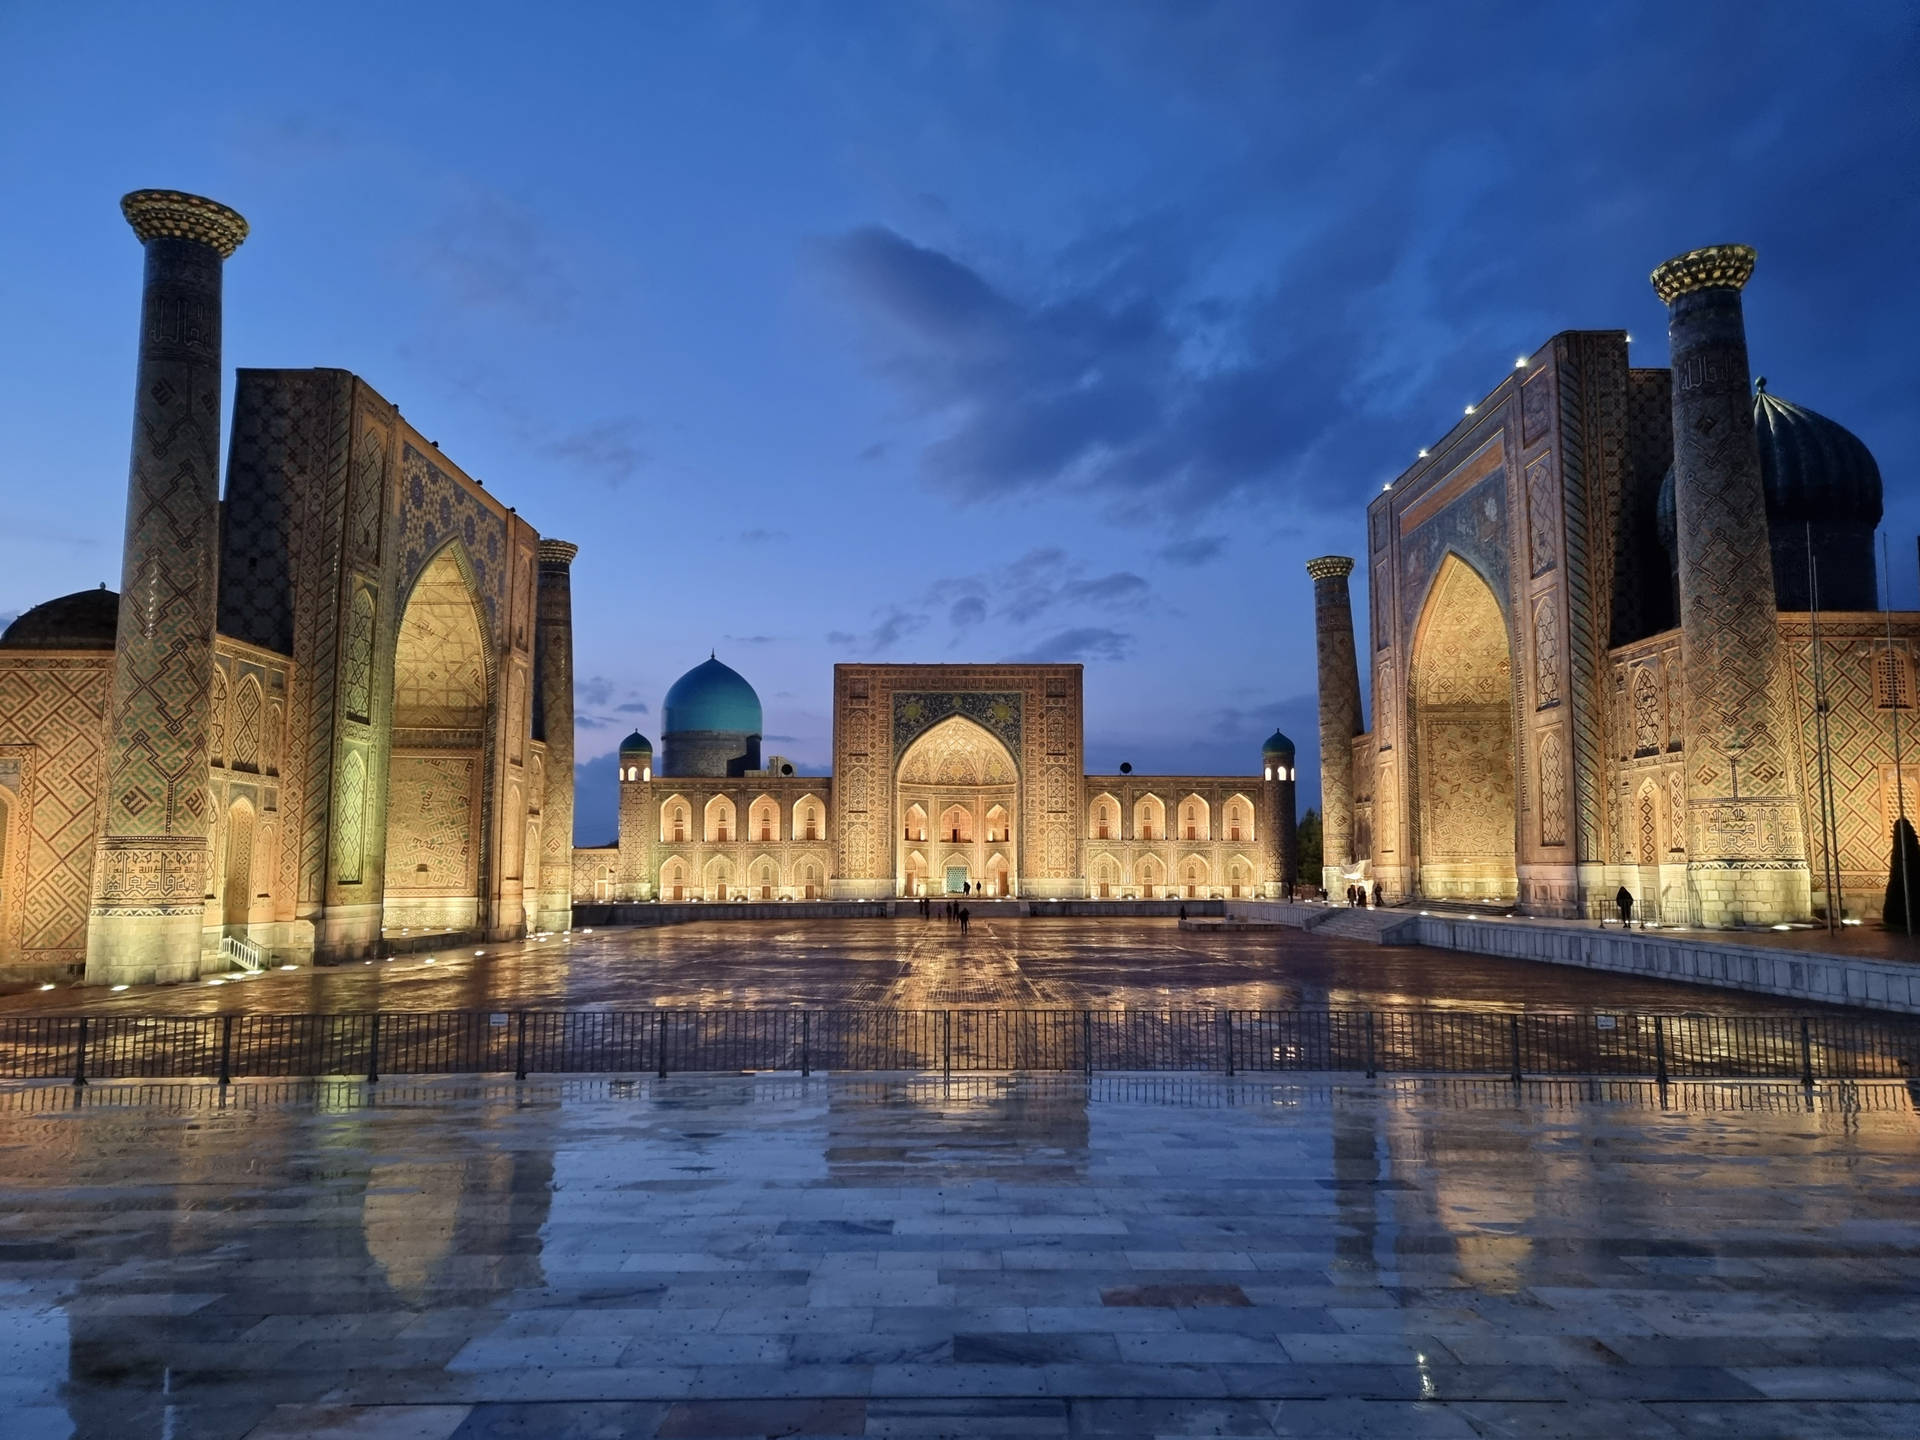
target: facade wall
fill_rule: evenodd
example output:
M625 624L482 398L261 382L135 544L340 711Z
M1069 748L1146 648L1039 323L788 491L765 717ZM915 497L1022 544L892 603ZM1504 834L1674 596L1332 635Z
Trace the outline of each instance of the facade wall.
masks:
M832 875L833 785L827 777L743 776L735 779L655 776L652 780L621 781L621 832L614 900L788 900L826 897ZM807 812L817 817L811 832L795 818ZM629 854L646 857L643 866L626 864ZM674 815L685 816L677 828Z
M221 626L235 637L294 658L286 782L297 793L298 838L281 844L280 879L294 899L290 941L336 957L372 953L385 925L444 927L503 939L526 929L529 844L537 846L544 779L531 716L537 534L442 453L371 387L346 372L327 370L242 371L237 381L222 570ZM395 725L415 680L395 672L409 622L458 651L449 661L477 675L482 712L474 723ZM475 618L471 633L434 629L430 617L411 608L417 594L437 586L462 593Z
M871 898L893 894L902 865L903 817L898 792L899 765L909 748L928 729L956 715L976 724L1003 744L1018 762L1015 893L1041 898L1081 896L1085 888L1078 809L1083 763L1081 666L1075 665L902 666L841 664L835 668L834 770L837 806L833 874L837 898Z
M215 639L210 704L208 790L209 835L204 952L217 958L220 938L230 935L265 945L285 945L295 918L292 886L283 883L280 863L283 845L298 832L297 798L283 784L288 759L294 667L287 656L219 634Z
M1266 857L1275 838L1268 834L1270 809L1262 805L1264 781L1258 777L1090 775L1083 778L1083 842L1087 859L1086 878L1089 898L1257 898L1266 895L1269 882L1278 882ZM1165 814L1165 825L1145 823L1147 817ZM1190 811L1197 823L1189 827L1183 819ZM1101 824L1102 813L1114 816L1114 823Z
M836 666L835 754L853 770L828 777L751 775L735 778L665 777L650 771L640 750L622 759L619 846L576 854L575 902L788 900L943 895L958 876L973 892L1045 899L1105 896L1224 898L1278 895L1296 858L1291 766L1245 776L1090 776L1080 773L1080 666ZM817 806L817 831L807 836L795 815L799 805Z
M0 802L6 813L0 820L0 962L17 966L77 968L84 963L113 656L110 651L0 651Z
M1620 497L1630 475L1629 375L1623 334L1571 331L1554 337L1368 507L1371 618L1367 635L1374 685L1371 871L1391 900L1421 895L1513 898L1532 913L1576 914L1603 875L1610 823L1605 690ZM1491 621L1449 625L1462 611L1462 570L1484 588L1498 614L1505 675L1476 666L1474 695L1454 695L1461 639L1491 629ZM1512 842L1455 854L1464 826L1477 833L1496 826Z
M1836 612L1819 616L1821 673L1816 681L1811 615L1786 613L1779 616L1781 652L1786 662L1791 720L1789 746L1798 775L1796 788L1808 843L1815 910L1826 913L1828 832L1822 816L1822 756L1816 700L1823 686L1827 702L1826 773L1830 780L1841 914L1871 921L1880 916L1890 861L1892 828L1904 802L1909 819L1920 813L1920 733L1914 729L1914 677L1920 649L1920 615L1910 613ZM1619 820L1614 832L1608 885L1628 887L1649 919L1698 924L1699 906L1687 883L1685 700L1679 669L1680 631L1671 630L1613 651L1612 702L1617 715L1613 783ZM1901 765L1895 766L1894 724L1901 726Z

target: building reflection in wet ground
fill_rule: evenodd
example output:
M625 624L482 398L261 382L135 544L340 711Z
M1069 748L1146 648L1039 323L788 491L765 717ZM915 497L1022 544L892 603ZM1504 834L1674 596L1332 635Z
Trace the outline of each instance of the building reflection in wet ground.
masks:
M1229 932L1182 931L1170 920L1015 918L976 921L967 937L936 919L706 922L662 928L599 929L499 946L467 947L224 981L108 992L96 987L22 991L0 998L0 1013L332 1013L373 1010L488 1010L590 1008L883 1005L909 1009L988 1008L1286 1009L1329 1005L1352 1009L1436 1005L1478 1009L1693 1010L1711 1013L1798 1013L1800 1006L1758 995L1412 947L1391 947L1286 929Z
M1417 1081L1276 1083L1161 1076L907 1078L764 1075L625 1081L114 1085L0 1090L0 1398L8 1435L190 1436L591 1434L946 1433L1516 1434L1539 1433L1912 1435L1920 1430L1920 1122L1908 1087Z

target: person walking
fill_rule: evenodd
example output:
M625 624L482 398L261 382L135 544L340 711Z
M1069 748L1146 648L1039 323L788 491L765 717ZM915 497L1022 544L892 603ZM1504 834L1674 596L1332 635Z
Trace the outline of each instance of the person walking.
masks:
M1623 929L1631 929L1631 915L1634 902L1634 898L1628 889L1622 884L1615 897Z
M1381 886L1377 880L1373 886L1373 904L1375 908L1379 908L1383 902L1383 896Z
M970 924L970 910L963 905L959 912L959 919L962 938L966 938Z

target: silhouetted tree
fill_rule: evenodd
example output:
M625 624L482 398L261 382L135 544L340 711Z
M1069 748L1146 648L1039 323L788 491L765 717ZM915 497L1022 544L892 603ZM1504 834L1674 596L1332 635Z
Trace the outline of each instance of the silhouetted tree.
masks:
M1299 862L1299 879L1301 884L1316 887L1320 886L1323 861L1322 819L1314 808L1308 808L1297 824L1297 835Z
M1911 822L1903 815L1894 826L1889 878L1883 905L1883 925L1887 928L1913 933L1908 908L1909 897L1920 903L1920 841Z

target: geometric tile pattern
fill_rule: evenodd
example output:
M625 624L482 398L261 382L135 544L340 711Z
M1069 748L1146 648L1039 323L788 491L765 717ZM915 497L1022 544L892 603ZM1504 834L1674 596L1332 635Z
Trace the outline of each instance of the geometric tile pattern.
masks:
M1722 284L1675 295L1670 324L1674 374L1675 486L1681 601L1682 664L1688 701L1689 851L1694 867L1746 861L1804 863L1805 848L1794 792L1789 738L1778 712L1779 641L1758 450L1752 435L1747 359L1738 290ZM1765 896L1742 899L1741 881L1701 876L1708 918L1740 909L1740 918L1763 918Z
M9 856L6 928L0 947L26 960L79 960L83 956L91 891L105 733L105 715L112 675L111 657L103 652L81 656L7 656L0 660L0 746L20 764L17 793L25 816L14 825L23 847Z
M1307 569L1314 585L1322 799L1323 871L1347 868L1353 858L1353 777L1351 740L1363 727L1348 578L1354 563L1346 557L1328 556L1309 561ZM1382 604L1376 593L1373 604Z
M95 871L96 903L109 910L129 907L166 913L200 906L205 884L208 711L217 605L221 253L199 240L156 235L147 244L123 576L101 829L101 860Z

